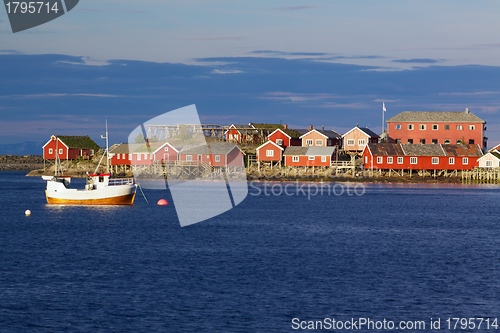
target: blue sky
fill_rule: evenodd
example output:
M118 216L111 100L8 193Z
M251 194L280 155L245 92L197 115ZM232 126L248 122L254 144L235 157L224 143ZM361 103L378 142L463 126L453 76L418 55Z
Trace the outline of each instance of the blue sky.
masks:
M108 118L115 141L125 141L129 131L145 120L170 110L195 103L203 121L225 124L247 122L283 122L293 126L324 125L340 132L346 131L357 123L379 132L381 128L381 103L385 100L387 108L386 118L406 110L428 110L459 111L468 108L487 122L490 145L500 142L500 83L498 79L500 72L500 3L496 1L399 1L395 0L359 1L184 1L82 0L71 12L44 25L16 34L12 34L4 8L0 10L0 137L1 142L44 141L52 134L88 134L98 139L104 119Z

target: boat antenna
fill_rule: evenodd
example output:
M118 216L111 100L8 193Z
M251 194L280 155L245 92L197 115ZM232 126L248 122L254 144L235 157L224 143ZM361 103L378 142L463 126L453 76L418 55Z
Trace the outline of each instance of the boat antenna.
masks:
M101 139L102 138L106 140L106 148L105 152L104 152L106 156L107 166L107 173L110 173L109 162L109 149L108 128L107 119L106 119L105 123L106 133L105 131L105 136L101 135Z

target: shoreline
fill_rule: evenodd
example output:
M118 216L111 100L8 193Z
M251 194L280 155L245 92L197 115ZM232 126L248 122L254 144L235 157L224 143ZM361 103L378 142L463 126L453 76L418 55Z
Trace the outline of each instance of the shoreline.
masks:
M390 177L386 176L370 177L365 177L361 176L355 177L345 177L340 176L330 177L321 176L301 177L273 177L259 176L248 172L247 177L248 182L254 181L259 182L293 182L297 181L302 182L321 182L344 183L348 182L353 183L391 183L414 184L462 184L462 177L423 177L419 176L407 177ZM45 172L39 168L35 170L0 170L0 171L28 171L24 176L31 177L39 177L50 174L50 172ZM86 178L86 173L82 171L71 171L64 174L76 178ZM130 175L120 175L120 177L130 177Z

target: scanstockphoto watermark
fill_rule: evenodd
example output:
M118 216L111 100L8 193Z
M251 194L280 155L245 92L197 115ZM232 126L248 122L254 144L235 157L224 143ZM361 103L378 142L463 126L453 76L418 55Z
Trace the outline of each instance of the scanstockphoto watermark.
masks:
M312 197L321 196L361 196L365 194L366 190L364 184L360 183L350 184L352 183L328 183L326 182L310 183L301 182L297 181L288 183L276 182L257 182L253 181L249 183L249 194L252 196L301 196L305 197L310 201Z

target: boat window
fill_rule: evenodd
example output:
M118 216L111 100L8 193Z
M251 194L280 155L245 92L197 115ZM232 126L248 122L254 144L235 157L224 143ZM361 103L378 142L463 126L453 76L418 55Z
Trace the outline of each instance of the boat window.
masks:
M104 182L104 177L103 176L99 176L99 182Z

